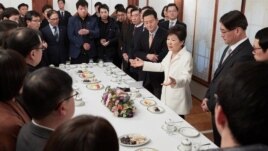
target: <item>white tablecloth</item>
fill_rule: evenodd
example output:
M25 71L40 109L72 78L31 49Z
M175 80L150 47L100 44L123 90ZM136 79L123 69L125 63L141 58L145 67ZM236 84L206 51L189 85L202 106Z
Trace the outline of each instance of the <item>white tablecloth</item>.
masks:
M89 114L94 115L101 116L107 119L114 127L116 131L118 136L133 133L141 134L149 138L150 138L150 142L144 146L136 147L125 147L120 145L120 151L134 151L139 148L148 147L154 148L160 151L178 151L177 146L187 137L185 137L179 133L172 134L167 134L161 127L165 122L166 120L170 119L173 121L184 121L176 124L178 128L183 127L192 127L189 123L185 121L181 118L174 112L144 88L139 90L143 97L137 98L133 101L137 109L135 114L133 118L120 118L116 117L110 112L108 108L102 104L101 99L103 92L104 94L105 88L98 90L89 90L83 82L77 73L78 70L81 69L81 65L70 65L72 69L62 69L71 75L74 81L74 85L78 86L79 88L80 95L85 103L85 106L77 107L75 109L75 116L83 114ZM105 87L109 85L112 87L120 86L121 87L125 87L129 86L125 83L119 84L111 81L113 77L111 75L107 76L105 73L107 67L101 67L97 65L93 65L95 66L88 67L87 70L92 71L97 79L101 80L101 84ZM154 97L152 99L156 101L158 105L164 108L165 112L161 114L154 114L148 111L147 107L143 106L140 102L144 97ZM203 147L204 149L209 148L216 148L217 146L203 135L201 133L198 137L188 138L192 143L193 145L198 144L202 144L209 143L211 144ZM126 79L131 81L131 78L127 75L122 77L123 81ZM122 72L119 68L115 68L112 70L118 72L118 71ZM106 63L107 66L112 66L113 64Z

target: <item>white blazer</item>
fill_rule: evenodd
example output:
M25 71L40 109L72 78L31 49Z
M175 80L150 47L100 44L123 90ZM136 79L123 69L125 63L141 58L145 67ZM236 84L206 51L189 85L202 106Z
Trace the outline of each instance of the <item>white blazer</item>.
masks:
M176 81L176 85L172 87L170 86L163 86L162 88L161 101L165 102L165 104L175 111L175 112L180 115L185 115L189 113L192 107L192 99L191 95L190 86L191 79L193 68L193 60L190 52L187 51L185 47L184 47L174 56L171 61L171 57L172 53L170 50L168 53L161 63L155 63L144 61L143 71L144 70L145 71L164 72L165 76L165 81L166 81L171 77L175 79Z

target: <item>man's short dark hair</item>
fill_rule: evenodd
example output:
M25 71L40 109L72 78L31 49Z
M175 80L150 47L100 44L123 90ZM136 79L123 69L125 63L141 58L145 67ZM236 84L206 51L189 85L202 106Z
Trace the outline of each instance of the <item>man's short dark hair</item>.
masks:
M48 9L53 9L53 7L51 5L47 4L43 6L42 9L42 13L43 13Z
M132 5L128 5L126 8L126 13L128 10L129 9L131 8L132 9L136 7L137 6Z
M155 9L153 7L149 6L145 6L141 8L141 11L149 9Z
M57 14L58 15L57 11L53 10L51 10L47 12L47 16L50 20L50 18L53 14Z
M25 82L23 88L23 104L24 102L26 108L34 119L41 119L47 116L58 107L59 103L62 102L65 98L70 97L71 94L73 90L72 87L72 78L65 72L55 68L44 67L31 73L30 75L26 77Z
M65 0L58 0L58 2L62 1L65 5Z
M5 43L5 41L7 38L7 36L10 30L14 29L18 27L18 24L16 22L9 20L4 20L0 21L0 47L4 47Z
M41 41L39 32L33 29L22 27L21 28L17 28L12 30L8 36L7 40L6 41L6 48L11 49L12 49L18 52L26 58L27 55L34 49L39 47L40 44L41 46Z
M147 9L143 14L143 18L150 15L153 15L155 19L159 19L157 18L157 14L155 10L151 9Z
M122 4L116 4L114 8L115 10L119 9L124 8L124 5Z
M268 132L267 126L268 124L268 100L267 102L268 94L268 63L263 63L249 62L237 65L222 79L220 81L217 92L218 98L218 103L221 107L228 121L228 125L232 134L234 138L241 146L255 144L263 144L268 145L268 138L267 140Z
M244 14L237 10L232 10L234 11L231 11L225 14L220 18L220 22L229 30L233 30L238 27L240 27L244 30L246 30L248 25L247 19L246 18Z
M256 37L254 38L259 40L259 44L262 49L263 52L266 52L268 48L268 27L267 27L265 28L264 28L258 31L255 36Z
M166 9L168 10L169 7L175 7L177 11L179 10L176 4L174 3L170 3L168 4Z
M7 9L6 7L2 14L2 16L1 14L2 18L3 20L6 16L6 18L10 18L12 16L16 15L20 15L18 10L12 7L8 7Z
M32 18L35 17L40 17L41 19L41 15L36 11L33 10L29 11L28 11L25 16L25 21L28 21L26 20L31 21L32 21Z
M98 11L99 13L100 11L100 9L106 9L109 13L109 9L108 5L104 4L103 4L99 6Z
M0 48L0 72L1 70L0 79L0 101L2 102L9 101L13 98L19 95L19 92L22 86L25 77L27 73L27 70L26 63L23 57L18 53L12 50L7 50Z
M94 5L94 7L96 7L102 5L102 3L100 2L96 2Z
M117 10L116 8L116 13L121 12L126 13L126 9L124 8L118 8Z
M134 11L138 11L140 14L141 10L141 9L136 7L131 10L131 15Z
M76 4L76 8L77 10L79 6L86 7L88 7L88 4L86 0L78 0Z
M18 9L20 9L22 7L27 7L28 8L29 7L28 4L22 3L18 5Z

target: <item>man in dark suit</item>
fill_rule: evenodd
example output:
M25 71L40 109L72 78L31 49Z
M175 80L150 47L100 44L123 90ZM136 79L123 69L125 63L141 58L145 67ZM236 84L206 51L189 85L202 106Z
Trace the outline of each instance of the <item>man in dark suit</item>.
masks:
M255 60L253 58L252 51L253 49L246 35L246 29L248 25L246 17L242 13L238 11L230 11L222 16L220 19L220 29L224 42L228 45L224 51L220 61L219 65L214 74L213 80L211 81L204 99L203 100L201 106L204 111L210 111L212 115L212 122L214 138L214 141L216 145L220 146L221 138L217 130L215 125L214 114L214 110L216 102L214 96L214 95L217 90L219 81L225 74L229 72L232 67L239 62Z
M25 20L25 16L28 11L28 5L24 3L22 3L18 5L18 9L20 13L19 22L19 26L22 27L26 27L27 25Z
M90 58L95 58L97 54L95 46L94 40L99 37L99 29L98 27L96 18L94 17L89 16L88 11L88 3L85 1L78 1L76 4L77 11L77 15L74 16L69 19L68 26L67 31L68 29L68 36L70 43L69 47L71 60L71 63L75 64L82 63L88 63Z
M74 97L79 94L73 91L72 84L72 78L65 72L55 68L51 68L45 67L35 71L27 76L23 88L23 97L22 102L25 106L32 118L32 121L24 125L21 129L17 138L16 151L43 151L44 148L49 137L57 127L68 120L70 120L74 113L75 108L74 105Z
M59 10L57 12L59 16L59 25L62 26L67 27L69 18L72 16L70 12L65 10L65 0L58 0L58 4Z
M135 48L134 47L135 56L142 59L143 60L154 62L161 62L163 58L164 58L168 51L167 49L166 40L167 34L165 30L159 27L158 26L158 22L157 15L155 11L156 10L149 9L144 12L143 17L143 21L147 30L146 30L142 33L138 42ZM146 88L157 97L160 99L162 86L161 87L161 83L164 79L164 74L162 73L148 72L142 72L139 76L139 78L143 79L143 84L145 88Z
M171 3L167 5L167 11L169 20L161 22L159 25L161 27L167 30L172 27L178 24L182 25L183 26L187 29L187 28L186 24L178 20L178 8L175 3Z
M43 37L43 38L46 42L48 47L46 48L47 54L46 52L47 57L48 65L52 64L56 66L57 66L61 63L65 63L68 59L68 44L67 31L65 27L63 26L59 26L59 18L58 13L54 10L50 10L47 14L49 23L50 24L43 28L41 30Z

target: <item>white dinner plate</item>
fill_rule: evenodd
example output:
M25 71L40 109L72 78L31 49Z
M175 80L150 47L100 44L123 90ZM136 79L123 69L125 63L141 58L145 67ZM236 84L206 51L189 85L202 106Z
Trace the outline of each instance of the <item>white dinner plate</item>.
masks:
M178 132L182 135L186 137L192 137L190 138L194 137L198 137L200 134L198 131L193 128L189 127L182 127L180 128L179 128Z
M95 75L91 73L80 73L79 76L81 78L91 78L95 77Z
M125 76L127 74L125 72L119 71L117 72L115 72L115 74L121 76Z
M156 149L148 147L143 147L145 148L140 148L134 151L159 151Z
M156 105L156 102L154 100L150 99L146 99L148 98L141 100L140 103L145 106L147 106L147 107Z
M159 106L155 105L157 106L151 106L146 109L152 113L156 114L160 114L164 112L165 111L163 107Z
M82 82L87 84L91 84L100 83L101 81L97 79L93 78L94 79L83 79Z
M86 87L91 90L99 90L104 88L104 85L103 85L99 83L94 83L96 84L88 84Z
M134 147L141 146L147 144L150 140L149 138L143 135L139 134L125 134L127 135L120 136L119 139L119 144L123 146L130 147ZM137 143L135 144L130 144L122 142L122 139L125 138L127 139L128 137L131 141L135 141Z

